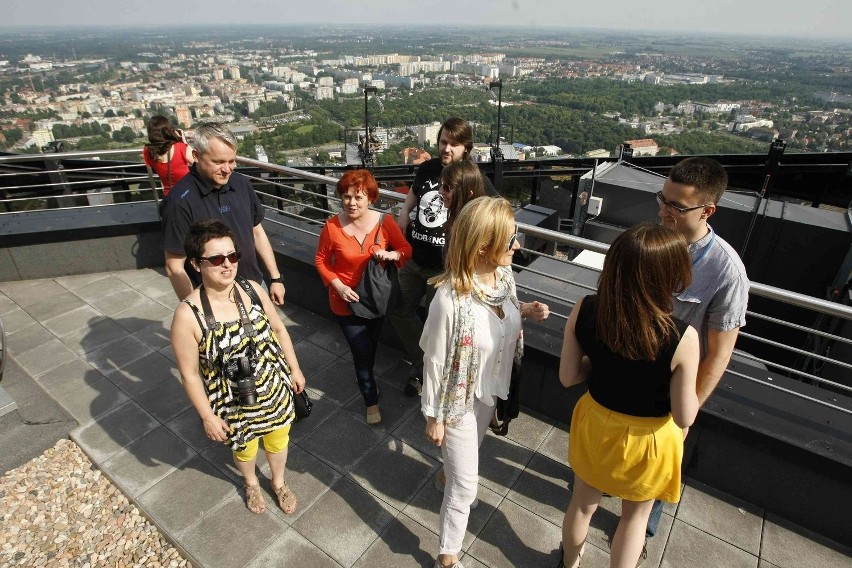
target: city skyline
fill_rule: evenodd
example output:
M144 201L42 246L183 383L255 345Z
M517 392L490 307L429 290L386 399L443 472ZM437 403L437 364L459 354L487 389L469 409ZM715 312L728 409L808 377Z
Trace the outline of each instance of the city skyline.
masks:
M604 11L595 3L574 4L558 0L541 0L523 3L518 0L456 0L450 10L438 2L433 9L414 9L411 4L397 0L375 0L365 3L318 0L308 3L282 3L269 0L243 0L236 2L223 0L187 1L176 3L164 0L149 0L144 3L110 0L88 0L84 2L66 2L62 0L15 0L3 10L6 17L1 29L38 26L57 27L86 26L152 26L277 24L380 25L419 25L524 26L622 30L636 32L655 32L752 35L757 36L791 36L815 39L852 39L852 4L846 0L813 0L807 3L779 0L770 5L756 0L718 0L712 3L701 0L654 0L649 4L623 0L611 0Z

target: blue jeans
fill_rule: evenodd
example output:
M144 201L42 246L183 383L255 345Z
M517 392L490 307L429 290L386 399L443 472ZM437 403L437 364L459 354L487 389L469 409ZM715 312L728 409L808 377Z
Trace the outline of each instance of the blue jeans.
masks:
M355 315L343 316L338 315L336 318L347 341L353 356L356 378L366 406L372 406L378 404L378 391L373 369L378 342L384 318L367 319Z
M655 500L651 511L646 529L646 540L654 536L658 528L662 516L664 503L659 500Z

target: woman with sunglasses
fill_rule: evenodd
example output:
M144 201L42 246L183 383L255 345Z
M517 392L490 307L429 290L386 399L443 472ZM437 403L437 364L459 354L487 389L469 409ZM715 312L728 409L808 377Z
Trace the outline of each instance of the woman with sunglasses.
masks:
M262 438L271 473L271 490L282 510L289 515L296 510L296 498L284 479L290 426L294 418L293 394L302 392L305 382L289 335L266 291L254 281L236 281L240 252L236 250L234 233L220 221L205 218L192 224L184 245L186 255L194 269L200 273L202 282L176 309L171 330L172 346L187 395L200 416L205 434L209 440L226 444L232 449L234 462L245 480L246 507L255 514L265 511L265 501L255 469L258 439Z
M579 400L572 415L568 456L574 475L573 494L563 520L561 567L578 567L589 524L604 492L622 499L622 514L611 544L611 567L635 568L643 547L645 530L654 499L677 502L680 497L683 430L692 424L698 410L696 379L699 357L698 335L695 329L673 316L675 294L688 287L692 279L691 262L685 237L670 228L645 223L624 231L613 243L606 256L596 295L587 296L576 303L566 324L559 371L560 382L566 387L588 380L589 390Z
M424 380L421 407L426 419L426 435L431 442L441 447L444 464L445 485L440 517L440 547L435 566L462 568L459 558L470 510L476 498L478 482L478 451L494 412L496 400L508 397L512 362L522 356L523 344L521 329L522 316L547 317L547 305L536 303L541 311L533 311L532 303L521 306L517 298L511 265L513 254L518 248L513 210L509 202L501 198L480 197L471 201L461 209L453 225L453 235L446 259L444 272L428 281L437 288L419 345L424 350Z
M379 196L378 184L368 169L347 171L338 182L336 188L342 202L342 211L328 220L321 232L314 263L327 289L330 306L352 352L356 378L366 407L366 422L371 425L380 424L379 394L373 370L379 338L384 317L369 319L354 314L349 306L360 299L355 291L371 258L387 262L393 262L400 266L411 258L412 249L392 217L368 208Z

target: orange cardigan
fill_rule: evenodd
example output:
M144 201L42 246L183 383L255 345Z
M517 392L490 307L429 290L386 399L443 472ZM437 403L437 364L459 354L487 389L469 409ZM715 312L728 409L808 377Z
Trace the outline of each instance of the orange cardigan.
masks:
M355 237L344 232L339 221L339 217L336 215L327 221L322 230L315 259L315 265L329 293L329 301L332 312L337 315L352 315L347 302L342 299L330 285L335 278L339 278L343 283L354 289L360 280L371 256L375 251L376 231L380 231L378 247L399 252L402 258L396 265L401 266L411 258L412 249L391 215L385 215L381 227L377 225L365 238L363 244L358 242Z

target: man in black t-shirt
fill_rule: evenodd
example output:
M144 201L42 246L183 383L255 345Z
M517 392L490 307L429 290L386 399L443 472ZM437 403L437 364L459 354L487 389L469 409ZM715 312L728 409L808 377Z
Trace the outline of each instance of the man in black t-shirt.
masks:
M443 123L438 134L438 157L420 164L397 221L413 249L412 259L399 270L399 280L403 298L403 304L399 311L389 318L400 337L411 363L411 367L405 393L410 396L420 395L422 380L423 353L419 346L419 341L423 331L423 322L417 313L420 302L425 296L427 310L436 290L427 284L427 280L443 271L442 249L445 241L444 223L448 214L439 191L441 172L445 166L469 157L473 144L473 133L468 122L460 118L450 118ZM497 195L491 182L485 177L486 191L491 195Z
M269 290L270 296L277 305L283 305L285 290L271 245L261 223L264 217L263 207L247 178L235 172L237 141L230 131L219 123L207 123L196 129L193 141L193 151L196 161L188 174L174 186L164 204L162 225L164 242L166 271L178 299L184 299L193 289L193 282L187 269L183 244L191 224L196 220L210 218L222 220L236 235L235 247L243 255L238 266L238 275L262 283L263 277L257 259L262 261L270 275Z

